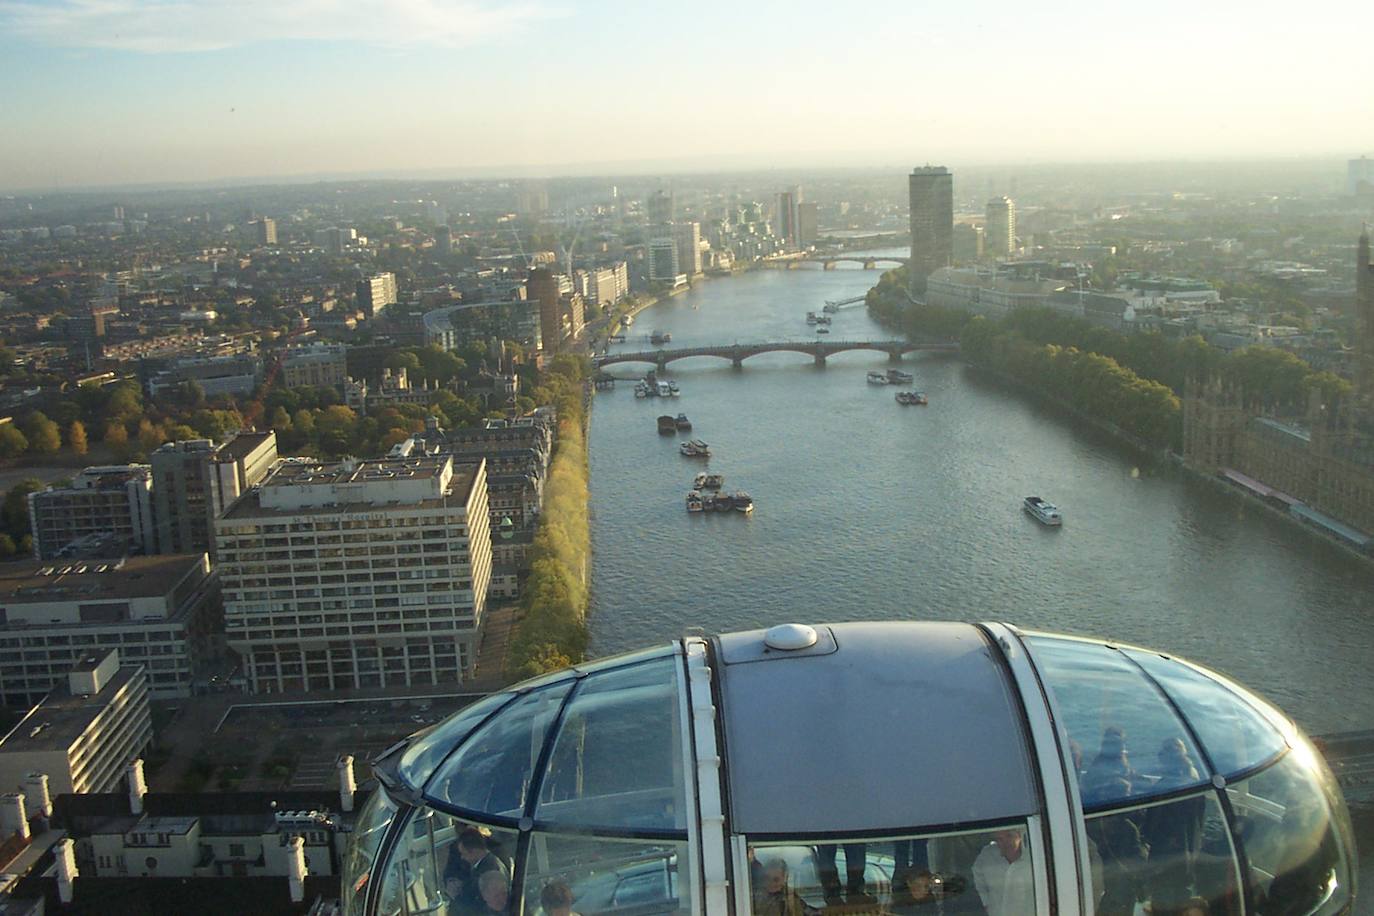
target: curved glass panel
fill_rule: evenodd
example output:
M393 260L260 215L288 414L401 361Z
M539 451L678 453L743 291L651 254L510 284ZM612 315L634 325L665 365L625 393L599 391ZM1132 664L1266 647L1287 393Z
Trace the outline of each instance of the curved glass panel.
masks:
M467 914L471 916L495 916L509 912L514 851L517 843L517 833L469 824L452 816L427 808L418 808L408 819L386 866L376 909L379 916L413 916L417 914Z
M698 882L685 873L688 858L686 844L635 840L618 840L536 832L531 835L524 882L524 912L533 916L594 916L605 913L644 915L689 912L693 909L691 895Z
M1185 665L1148 652L1127 649L1128 656L1141 665L1160 685L1179 708L1197 735L1217 772L1227 776L1252 767L1271 759L1287 747L1284 737L1262 713L1224 685Z
M341 868L341 900L343 916L361 916L367 888L376 865L375 859L382 840L398 809L385 790L378 786L359 811Z
M1086 819L1095 907L1098 914L1131 914L1142 911L1157 914L1201 913L1210 916L1239 916L1243 898L1239 891L1239 868L1225 817L1215 793L1209 792L1143 807L1116 810Z
M1352 858L1354 847L1343 812L1334 813L1330 802L1333 780L1324 764L1304 745L1261 773L1225 788L1235 814L1237 832L1249 867L1248 879L1260 913L1335 914L1351 903L1354 892Z
M534 818L541 823L609 828L686 829L685 793L675 660L671 657L626 668L612 669L585 679L567 708L551 754Z
M1033 661L1056 701L1075 754L1083 805L1088 809L1130 800L1144 799L1202 784L1210 774L1201 773L1201 758L1185 727L1160 691L1120 652L1103 644L1041 637L1027 639Z
M517 699L475 732L439 768L425 787L425 797L465 809L514 819L523 816L529 785L549 728L574 682L566 681L527 694Z
M438 764L492 713L515 697L510 693L498 693L478 700L438 723L429 733L419 738L405 750L397 767L397 775L410 786L417 789L424 786Z
M1024 820L996 830L906 835L862 842L834 843L797 840L748 846L752 913L762 916L800 916L818 911L891 914L964 913L992 916L1029 916L1036 913L1037 883L1044 880L1036 863L1027 826Z

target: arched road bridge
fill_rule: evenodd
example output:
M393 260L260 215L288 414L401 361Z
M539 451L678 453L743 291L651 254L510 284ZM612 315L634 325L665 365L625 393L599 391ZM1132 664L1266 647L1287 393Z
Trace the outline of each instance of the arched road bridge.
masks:
M841 352L857 350L867 350L887 353L891 362L900 361L903 355L910 352L958 352L958 342L951 340L911 341L903 340L847 341L796 340L772 342L736 343L728 345L689 347L609 354L596 359L596 366L600 368L619 363L652 363L662 370L671 362L689 357L712 356L730 360L736 368L742 367L743 361L758 354L772 352L796 352L812 356L817 365L824 365L828 356Z
M907 265L910 258L901 256L884 256L880 255L807 253L803 255L785 256L765 259L761 262L764 266L780 269L794 269L805 263L821 263L824 270L833 270L837 264L845 262L859 264L865 270L877 269L879 265Z

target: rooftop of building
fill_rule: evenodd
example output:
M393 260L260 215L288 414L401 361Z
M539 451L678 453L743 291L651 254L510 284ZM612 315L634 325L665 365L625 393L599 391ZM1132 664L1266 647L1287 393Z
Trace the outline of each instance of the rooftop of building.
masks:
M192 569L204 563L204 554L183 554L128 557L110 561L28 561L0 565L0 601L8 603L43 602L66 600L123 599L163 596Z
M205 916L252 913L259 916L304 916L315 911L319 900L337 900L340 892L339 877L308 875L304 881L304 902L294 903L290 900L287 878L263 876L226 878L145 877L111 878L82 875L73 884L73 898L70 904L60 903L56 878L44 875L53 866L54 856L50 853L32 871L30 876L17 883L12 893L16 899L42 899L45 904L45 912L67 916L145 916L150 913L196 913Z
M270 440L275 440L275 432L270 430L260 432L256 431L240 432L222 446L215 455L217 461L226 462L241 460L263 446Z
M66 683L60 683L13 728L0 742L0 755L11 753L66 752L123 689L136 677L142 677L142 666L123 665L96 695L73 695Z
M471 498L478 468L477 463L453 464L451 478L444 496L399 503L371 501L363 498L326 504L301 506L297 508L278 508L262 505L262 490L276 486L326 486L380 484L438 478L452 458L448 455L374 459L326 465L299 459L285 461L263 482L234 503L222 516L224 520L305 515L322 515L358 512L394 511L443 507L450 498L465 506Z

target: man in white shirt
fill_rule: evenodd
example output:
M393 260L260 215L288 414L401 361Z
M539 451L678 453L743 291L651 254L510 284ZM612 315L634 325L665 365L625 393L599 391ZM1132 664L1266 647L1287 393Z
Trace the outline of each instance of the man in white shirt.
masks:
M1036 916L1034 877L1029 855L1024 848L1024 835L1022 831L1009 829L995 832L993 842L984 848L973 864L973 875L975 886L989 916Z

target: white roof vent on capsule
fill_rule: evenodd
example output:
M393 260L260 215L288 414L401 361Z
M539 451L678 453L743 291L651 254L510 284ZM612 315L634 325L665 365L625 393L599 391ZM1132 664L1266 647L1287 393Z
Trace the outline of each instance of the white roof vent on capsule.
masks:
M764 644L771 649L785 651L792 651L810 648L818 642L818 635L815 629L807 625L795 624L785 624L772 627L765 631L764 638Z

